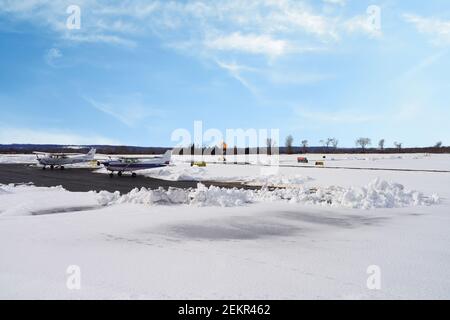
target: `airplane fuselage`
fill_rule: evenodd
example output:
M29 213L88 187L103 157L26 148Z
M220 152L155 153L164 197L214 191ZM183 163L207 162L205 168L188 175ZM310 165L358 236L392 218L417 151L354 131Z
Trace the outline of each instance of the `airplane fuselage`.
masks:
M123 172L131 172L133 177L137 176L136 175L136 171L157 168L169 166L170 162L171 152L167 151L162 157L158 157L148 160L144 160L137 158L133 158L118 160L112 160L100 162L110 173L111 178L113 175L116 171L120 177Z
M45 157L47 158L42 158L38 159L39 164L46 166L52 166L50 165L56 166L67 165L71 164L87 162L92 161L92 159L89 159L85 157L66 157L68 158L60 157Z
M129 163L118 161L112 161L110 162L103 162L103 163L105 167L108 171L116 172L114 171L123 172L131 172L139 170L149 169L163 167L167 166L167 164L161 163L138 163L140 162L133 163Z
M44 170L48 165L52 169L55 167L59 167L64 170L64 165L68 165L72 164L88 162L93 160L95 156L96 151L93 147L87 154L81 155L54 154L46 154L42 157L40 157L41 153L37 153L37 160L39 164L43 166Z

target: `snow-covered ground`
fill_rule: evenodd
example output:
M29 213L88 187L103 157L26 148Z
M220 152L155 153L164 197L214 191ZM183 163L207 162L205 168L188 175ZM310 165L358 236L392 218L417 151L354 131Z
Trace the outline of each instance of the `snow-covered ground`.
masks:
M323 154L304 154L300 155L279 155L279 163L281 166L285 165L314 166L314 161L325 161L325 167L345 167L368 168L414 169L419 170L450 170L450 154ZM36 164L36 156L31 154L0 154L0 163L15 163ZM248 162L252 164L256 164L269 161L263 156L251 156L239 155L234 158L231 156L227 157L228 162L232 163L235 159L239 162ZM154 155L111 155L97 154L95 159L104 160L111 158L130 157L143 157L147 158L156 156ZM201 161L203 160L209 163L214 163L221 162L219 156L195 156L194 159ZM172 156L173 162L177 164L183 163L187 164L191 158L190 156ZM310 164L301 164L297 163L297 156L307 157ZM83 165L86 166L95 166L94 162Z
M4 164L13 163L20 163L29 164L36 163L36 156L33 154L0 154L0 163Z
M220 298L296 299L301 298L375 299L450 298L450 173L301 168L283 167L277 169L254 165L209 164L203 168L177 163L171 167L145 171L145 175L174 180L208 180L235 181L265 185L284 185L287 189L251 191L228 190L200 185L195 189L135 190L125 195L106 192L71 193L59 187L43 188L26 185L18 186L0 185L0 298L123 298L127 299ZM327 155L326 166L370 167L450 170L450 155ZM65 285L68 280L67 267L77 265L81 273L81 290L71 290ZM367 287L368 267L374 265L380 268L381 290L371 290ZM295 164L296 156L281 156L281 163Z
M412 170L445 170L450 171L450 155L446 154L438 155L417 154L371 155L364 154L360 155L332 155L327 155L324 161L321 155L306 155L311 162L306 165L297 163L297 155L281 155L279 159L279 167L274 166L270 167L258 165L258 158L241 158L242 162L248 162L245 160L251 160L249 165L229 163L225 165L217 163L216 157L212 156L202 158L208 161L206 167L191 166L188 160L181 157L173 156L171 165L167 167L139 171L140 175L162 179L178 181L184 180L201 181L239 182L250 185L287 186L294 187L299 185L318 186L327 186L335 184L349 186L355 186L354 179L364 178L356 182L357 186L362 186L376 178L390 176L377 171L373 172L367 171L355 174L343 169L326 169L326 167L403 169ZM325 162L325 169L314 167L315 159ZM107 173L106 169L100 168L96 173ZM410 177L408 173L401 176Z

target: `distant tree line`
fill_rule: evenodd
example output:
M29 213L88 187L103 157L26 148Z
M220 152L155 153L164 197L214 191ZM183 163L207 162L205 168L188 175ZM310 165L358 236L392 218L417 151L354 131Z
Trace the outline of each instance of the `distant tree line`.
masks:
M184 154L201 154L208 155L231 154L265 154L270 155L278 152L282 154L326 153L430 153L450 153L450 147L444 146L441 141L437 142L432 146L426 147L405 148L402 142L395 141L391 147L386 147L386 139L380 139L376 147L371 147L372 143L371 138L361 137L356 140L354 148L338 148L339 140L335 138L328 138L320 140L320 146L310 146L309 141L305 139L300 141L300 146L294 146L294 136L288 135L285 140L285 146L277 146L273 139L267 139L264 147L240 147L234 146L225 150L221 147L217 146L200 146L190 145L183 148L174 148L172 153L181 155ZM87 153L91 147L97 148L97 153L106 154L162 154L168 150L173 149L168 147L149 147L127 146L92 145L86 146L76 149L61 145L54 145L12 144L10 145L0 145L0 153L20 154L28 154L34 151L43 152L66 153Z
M19 154L29 154L35 151L39 152L62 153L87 153L92 148L96 148L97 153L106 154L162 154L172 148L162 147L149 147L127 146L92 145L86 146L81 146L78 148L69 147L65 145L43 144L36 145L32 144L12 144L10 145L0 145L0 153Z

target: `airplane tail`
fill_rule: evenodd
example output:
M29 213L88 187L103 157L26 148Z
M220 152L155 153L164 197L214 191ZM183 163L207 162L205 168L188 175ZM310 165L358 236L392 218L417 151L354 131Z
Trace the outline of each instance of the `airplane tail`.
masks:
M95 148L91 148L89 152L87 153L87 157L93 159L94 159L96 153L96 149Z
M169 150L165 152L163 156L163 160L165 164L169 164L171 159L172 151L173 150Z

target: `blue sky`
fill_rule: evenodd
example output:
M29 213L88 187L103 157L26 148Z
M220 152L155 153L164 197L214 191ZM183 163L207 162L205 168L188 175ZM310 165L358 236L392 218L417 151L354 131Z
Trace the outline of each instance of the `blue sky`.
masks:
M292 133L296 146L305 138L313 146L323 139L336 136L342 146L353 146L357 137L370 137L375 145L379 139L385 138L388 146L399 140L406 146L429 146L440 140L450 145L450 58L450 3L446 1L391 0L381 1L322 0L310 1L293 0L143 1L102 1L98 0L44 1L32 0L0 1L0 143L124 144L148 146L172 146L171 133L178 128L193 130L194 120L201 120L205 129L216 128L224 132L228 128L280 129L281 139ZM66 8L75 3L81 10L81 29L68 29ZM380 8L379 20L369 9L370 4Z

